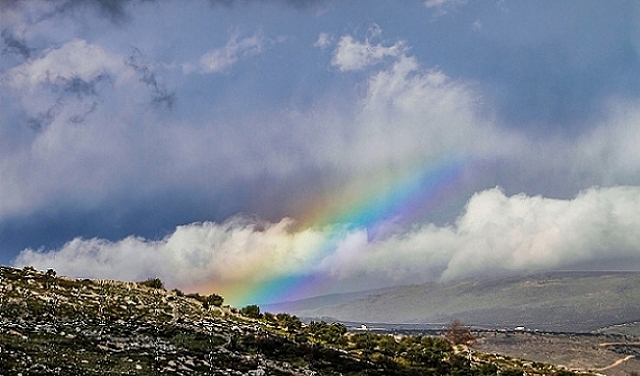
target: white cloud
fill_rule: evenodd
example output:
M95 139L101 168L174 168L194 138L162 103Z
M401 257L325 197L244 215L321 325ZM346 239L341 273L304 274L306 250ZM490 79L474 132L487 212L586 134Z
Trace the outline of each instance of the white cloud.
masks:
M591 131L575 141L571 152L573 156L573 168L576 173L595 175L595 178L608 184L618 181L624 181L637 184L640 180L640 155L637 151L637 146L640 141L640 112L636 103L630 102L612 102L610 106L610 116Z
M92 205L131 183L132 176L143 176L145 171L134 172L159 143L152 146L146 142L159 138L156 131L142 126L143 118L152 118L139 109L151 107L154 95L162 94L151 68L145 67L143 77L126 57L80 39L74 39L57 48L45 51L41 57L30 60L5 72L2 77L2 88L11 93L16 109L23 115L15 120L16 126L3 129L22 142L9 149L0 149L0 219L18 213L27 214L60 199L72 197L77 205ZM131 132L134 124L138 126L138 132Z
M527 196L522 194L508 197L497 188L477 193L469 201L465 211L453 225L441 227L430 224L378 241L368 241L365 229L328 228L295 230L291 220L285 219L277 223L259 223L236 219L220 224L208 222L179 226L174 233L159 241L131 237L115 242L96 239L75 239L58 250L41 251L25 250L16 259L15 266L32 265L40 269L53 268L67 275L136 280L158 275L170 286L222 286L226 284L257 285L270 279L297 275L301 273L328 273L348 284L350 279L365 275L373 281L386 280L401 282L456 278L480 274L545 270L597 264L603 261L619 261L618 268L632 267L640 264L640 235L636 230L640 225L640 187L615 187L586 190L570 200L562 200Z
M323 33L320 33L318 38L314 44L312 45L315 47L322 48L320 49L325 49L329 47L333 42L333 38L330 34L322 32Z
M347 35L340 38L332 59L331 64L342 71L349 71L360 70L368 66L374 65L382 61L388 57L397 57L404 53L406 49L403 42L398 42L391 46L386 47L381 44L373 45L367 40L363 43L358 42L351 35Z
M373 72L368 78L362 98L354 114L342 114L342 119L334 120L330 114L324 114L320 117L301 121L334 130L323 134L320 139L316 137L310 150L315 150L317 160L327 162L343 170L351 167L355 171L369 171L373 168L385 168L393 166L402 170L418 161L427 165L440 158L503 158L520 152L528 147L520 135L497 128L491 121L480 116L482 98L471 84L462 80L454 80L438 69L424 70L414 57L402 55L396 57L388 67Z
M449 262L442 276L449 277L494 270L541 270L589 263L593 264L606 260L623 260L632 259L636 264L640 259L640 235L629 230L640 223L640 187L614 187L610 188L593 188L581 193L571 200L561 200L519 195L508 197L498 190L491 190L476 194L469 202L465 214L456 222L456 234L460 241L457 251Z
M200 67L204 73L216 73L224 71L229 68L242 58L255 55L262 53L265 46L265 40L259 32L252 36L240 39L237 34L233 35L224 47L210 51L201 57L200 62Z
M177 227L174 233L159 241L152 241L136 237L130 237L114 242L98 239L75 239L58 250L46 251L23 250L15 261L15 265L33 265L39 268L53 268L66 275L88 277L138 280L154 276L161 277L168 285L181 287L215 282L219 284L232 283L255 283L308 270L312 267L314 260L310 250L317 249L323 238L321 231L311 230L292 232L291 228L293 223L290 219L284 219L278 223L265 223L236 218L220 224L209 222L191 224Z
M341 119L335 120L332 114L321 113L321 117L299 120L306 123L333 130L313 139L314 144L308 148L314 152L316 160L331 164L344 171L348 168L368 174L375 168L393 168L403 170L419 161L427 165L440 158L507 158L530 148L522 136L517 133L499 129L490 119L479 115L483 109L482 98L473 83L450 78L441 69L424 69L416 58L406 54L407 49L401 41L391 47L373 46L367 41L361 44L348 35L342 37L336 49L333 62L342 70L362 69L387 57L391 63L371 73L368 77L363 95L353 114L341 114Z
M42 58L29 61L8 71L6 75L9 86L15 89L25 89L32 91L42 84L55 84L56 80L63 79L69 80L74 78L78 78L85 81L89 81L102 74L112 74L123 79L127 77L120 77L126 68L123 58L106 50L99 46L90 44L81 39L75 39L66 43L59 48L47 51Z

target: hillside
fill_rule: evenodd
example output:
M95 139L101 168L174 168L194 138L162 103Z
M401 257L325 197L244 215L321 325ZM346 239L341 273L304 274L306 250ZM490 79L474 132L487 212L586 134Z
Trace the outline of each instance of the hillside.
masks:
M461 346L453 347L444 338L423 336L397 337L366 332L348 333L343 325L318 322L305 325L289 314L262 314L256 310L241 310L254 318L244 316L235 308L215 305L223 302L196 295L186 296L178 290L166 291L157 283L139 283L57 277L53 271L40 272L30 268L16 269L0 266L0 375L154 375L158 374L197 375L466 375L474 376L493 375L570 375L574 373L557 369L549 365L468 350Z
M447 323L454 319L459 319L472 325L502 328L524 327L550 331L590 331L602 327L640 320L640 272L556 272L519 277L508 277L399 287L356 294L335 295L279 304L267 307L276 310L285 310L304 317L331 317L338 320L378 323Z

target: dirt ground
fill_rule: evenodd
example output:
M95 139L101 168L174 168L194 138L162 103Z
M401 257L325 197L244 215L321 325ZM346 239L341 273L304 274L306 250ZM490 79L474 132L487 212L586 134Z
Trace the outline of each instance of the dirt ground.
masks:
M542 333L532 332L506 332L497 331L477 333L478 337L475 349L483 352L494 353L564 366L572 370L590 370L608 376L627 376L633 371L640 372L640 338L628 336L597 334Z

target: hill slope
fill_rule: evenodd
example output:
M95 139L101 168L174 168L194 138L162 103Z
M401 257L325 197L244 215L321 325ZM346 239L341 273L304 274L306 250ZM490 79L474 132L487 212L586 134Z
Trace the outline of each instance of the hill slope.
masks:
M523 326L534 329L562 331L587 331L610 325L640 320L640 272L556 272L522 277L506 277L481 280L399 287L365 293L314 298L270 306L266 309L283 310L305 317L330 317L343 321L399 323L447 323L456 318L473 325L496 327L510 327Z
M523 375L574 375L545 364L528 362L451 347L450 343L438 337L410 336L400 338L370 333L348 333L343 325L320 322L304 325L293 316L286 314L244 317L235 308L210 306L200 297L191 298L180 293L135 283L98 280L78 280L56 277L54 272L38 272L31 268L15 269L0 266L0 375L154 375L159 374L182 375L400 375Z

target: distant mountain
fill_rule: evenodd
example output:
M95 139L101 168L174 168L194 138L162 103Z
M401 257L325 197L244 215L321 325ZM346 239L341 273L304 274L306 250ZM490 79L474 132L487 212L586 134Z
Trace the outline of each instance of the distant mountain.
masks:
M640 272L552 272L541 274L450 282L398 287L359 293L339 294L265 306L265 310L286 311L302 317L329 317L342 321L371 323L447 323L456 318L470 325L504 328L523 327L534 329L557 331L590 331L601 327L640 320Z

